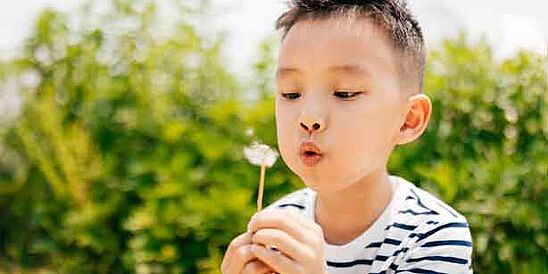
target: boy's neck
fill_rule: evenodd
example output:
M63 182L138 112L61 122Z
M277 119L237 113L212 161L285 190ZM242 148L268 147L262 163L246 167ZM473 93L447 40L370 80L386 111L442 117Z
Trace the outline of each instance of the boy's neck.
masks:
M371 174L363 180L340 192L336 193L319 193L316 201L315 220L323 229L325 241L330 244L337 245L345 244L351 241L360 235L365 231L377 220L391 200L393 195L393 188L386 170L381 170Z

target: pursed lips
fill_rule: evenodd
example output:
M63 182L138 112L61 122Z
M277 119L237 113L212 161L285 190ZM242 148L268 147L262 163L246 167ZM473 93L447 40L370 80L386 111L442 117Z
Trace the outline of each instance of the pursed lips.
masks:
M321 151L318 147L313 141L309 140L310 141L306 141L302 142L300 150L300 154L303 155L320 155L321 157L322 153Z
M313 167L315 166L322 161L323 157L323 153L322 152L318 147L312 140L304 141L301 145L300 154L300 158L303 164L309 167Z

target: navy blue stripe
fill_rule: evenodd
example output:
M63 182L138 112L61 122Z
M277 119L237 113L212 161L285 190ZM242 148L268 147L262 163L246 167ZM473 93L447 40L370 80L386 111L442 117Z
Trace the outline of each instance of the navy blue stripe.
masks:
M450 256L426 256L424 257L414 258L410 258L405 261L409 263L416 262L417 262L425 260L432 261L440 261L453 263L460 264L467 264L468 260L466 259L458 258Z
M404 214L409 213L413 215L438 215L438 213L432 210L425 212L417 212L410 209L406 209L408 210L400 210L399 212L400 214Z
M369 244L364 248L368 248L379 247L382 245L382 242L373 242Z
M464 228L468 227L468 224L467 223L455 222L451 222L453 223L448 223L435 228L425 233L413 233L409 234L409 238L417 237L419 241L424 239L441 230L445 228L454 227L460 227Z
M304 209L305 207L301 205L297 204L282 204L277 206L280 208L289 207L295 207L300 209Z
M378 255L375 257L375 261L385 261L390 257L386 256Z
M438 222L436 221L429 220L431 221L427 221L426 224L438 224Z
M363 260L358 260L347 262L335 262L327 261L327 265L333 267L341 268L350 267L357 265L362 265L360 264L367 265L371 265L373 261L374 260L370 260L362 259Z
M413 230L418 226L413 225L409 225L401 223L398 223L396 222L388 226L384 229L387 230L391 227L402 228L400 229L409 230Z
M458 246L466 246L471 247L472 245L473 244L469 241L457 240L444 240L440 241L436 241L428 242L420 246L422 247L426 247L443 246L447 245Z
M439 274L448 274L444 272L439 272L427 269L417 268L411 268L413 269L397 270L396 273L406 272L417 273Z
M399 245L401 242L402 241L390 238L386 238L383 242L373 242L367 245L365 248L380 247L383 243L395 245Z
M393 256L396 256L400 253L404 253L408 251L409 249L408 247L404 247L398 250L393 253Z
M389 256L387 256L379 255L375 257L375 260L384 261L385 261L390 257L396 257L399 253L406 252L410 249L406 247L404 247L394 252L393 255ZM390 269L395 270L398 268L398 265L391 263L390 268ZM382 272L378 272L380 273L384 273L384 271Z
M377 255L374 260L370 260L366 259L358 260L347 262L337 262L327 261L327 265L333 267L341 268L350 267L363 264L366 265L371 265L375 261L386 261L389 257L390 256ZM392 263L390 267L396 267L392 269L394 269L398 267Z
M417 202L420 207L422 207L427 210L434 211L435 213L435 211L428 207L424 205L419 197L413 189L411 187L410 191L414 194L412 195L415 195Z
M384 241L384 243L395 245L399 245L401 242L402 241L390 238L386 238Z

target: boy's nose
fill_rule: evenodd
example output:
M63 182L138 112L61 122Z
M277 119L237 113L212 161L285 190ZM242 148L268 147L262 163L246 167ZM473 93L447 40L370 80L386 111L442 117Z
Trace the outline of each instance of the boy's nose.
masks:
M298 121L301 128L305 130L308 134L312 134L314 132L320 133L326 129L327 108L325 105L326 103L319 94L318 96L309 96L308 100L303 100L304 104L301 111Z
M311 127L310 124L311 123L300 122L301 127L307 131L307 132L311 133L314 131L319 132L323 131L324 127L323 122L319 121L313 123Z

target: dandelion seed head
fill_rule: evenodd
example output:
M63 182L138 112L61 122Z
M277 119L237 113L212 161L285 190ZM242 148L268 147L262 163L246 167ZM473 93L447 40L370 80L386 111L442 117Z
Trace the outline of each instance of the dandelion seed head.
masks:
M278 155L279 155L277 151L264 144L260 144L256 142L252 142L251 146L246 146L243 151L245 156L251 164L260 166L263 165L270 167L274 164L277 159Z

